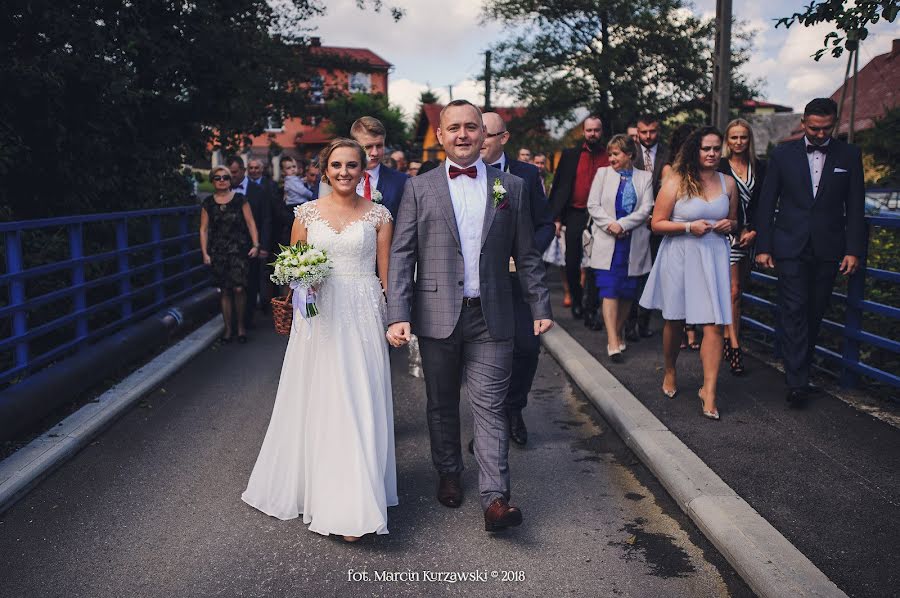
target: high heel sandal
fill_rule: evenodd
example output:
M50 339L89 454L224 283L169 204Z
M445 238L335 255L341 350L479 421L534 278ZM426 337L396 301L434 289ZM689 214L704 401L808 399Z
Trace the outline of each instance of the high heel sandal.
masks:
M701 411L703 416L707 418L712 420L719 421L720 417L718 411L707 411L705 407L705 402L702 394L703 388L701 387L698 391L698 396L701 402Z
M678 394L678 390L676 389L668 390L663 387L662 386L661 390L664 396L665 396L670 399L674 399L677 395Z
M742 355L742 349L738 347L733 348L729 346L729 354L728 359L732 375L739 376L745 373Z

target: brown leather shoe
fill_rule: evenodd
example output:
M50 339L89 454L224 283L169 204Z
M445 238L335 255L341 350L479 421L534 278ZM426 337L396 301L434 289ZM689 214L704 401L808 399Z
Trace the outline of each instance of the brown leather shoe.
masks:
M437 492L437 498L439 502L445 506L452 508L458 508L462 502L463 494L460 481L460 474L456 473L440 474Z
M522 512L516 507L511 507L505 498L498 498L492 502L484 514L485 526L485 530L491 532L501 530L508 527L514 527L520 525L523 520Z

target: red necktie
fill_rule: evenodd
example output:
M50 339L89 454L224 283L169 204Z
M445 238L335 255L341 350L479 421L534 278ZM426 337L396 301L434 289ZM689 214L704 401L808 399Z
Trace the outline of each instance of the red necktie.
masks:
M477 169L474 165L466 168L465 169L450 165L449 170L449 177L451 180L461 175L465 175L471 178L477 178Z
M370 200L372 199L371 188L370 176L368 172L365 172L364 175L365 176L364 183L364 198Z

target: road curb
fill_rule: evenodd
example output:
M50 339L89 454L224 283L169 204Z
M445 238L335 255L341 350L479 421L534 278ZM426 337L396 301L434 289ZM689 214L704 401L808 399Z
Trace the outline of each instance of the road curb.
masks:
M541 337L544 346L579 387L629 447L651 471L673 498L757 595L764 598L785 597L847 597L844 593L804 555L736 493L565 330L557 326Z
M147 363L101 395L97 400L84 406L48 431L0 462L0 514L6 510L58 467L74 455L142 398L211 344L220 336L224 327L222 320L217 316Z

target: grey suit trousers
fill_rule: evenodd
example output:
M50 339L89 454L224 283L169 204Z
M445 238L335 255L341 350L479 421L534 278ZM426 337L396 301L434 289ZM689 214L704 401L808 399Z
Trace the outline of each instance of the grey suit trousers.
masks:
M438 339L419 336L419 342L427 395L427 414L433 463L439 473L458 473L464 469L461 450L459 405L461 384L464 380L474 419L474 453L479 466L480 504L484 510L497 498L510 498L510 479L508 463L508 423L505 413L505 400L509 387L513 353L513 339L495 340L491 338L480 306L463 307L456 327L448 338Z

